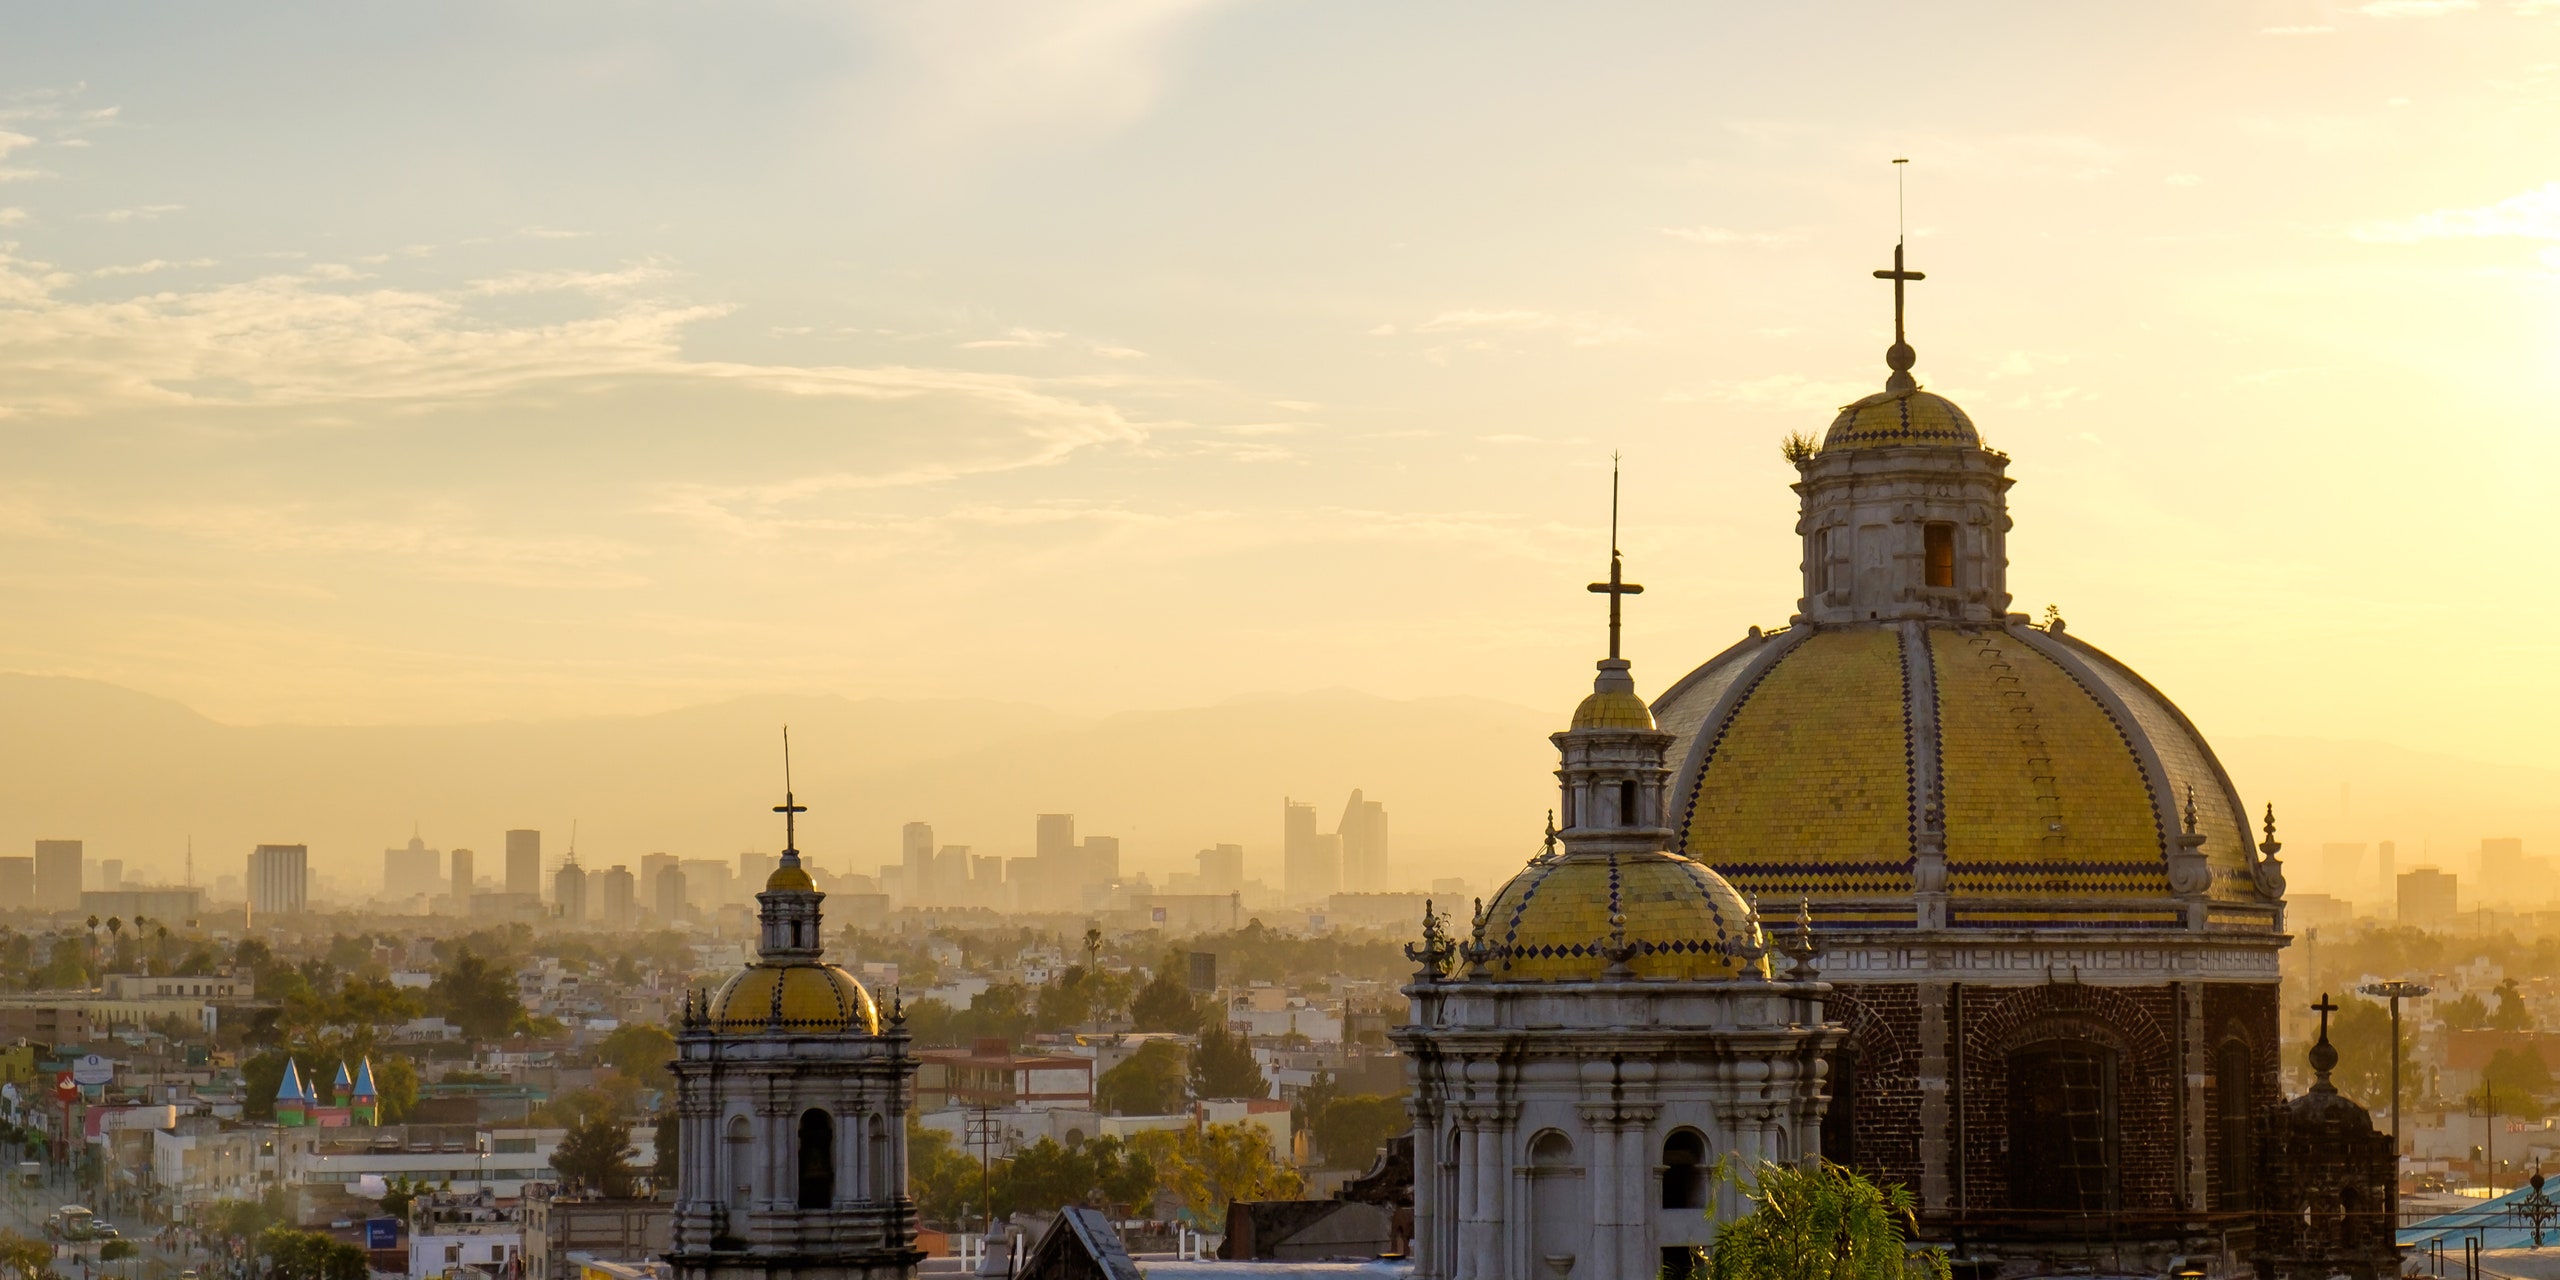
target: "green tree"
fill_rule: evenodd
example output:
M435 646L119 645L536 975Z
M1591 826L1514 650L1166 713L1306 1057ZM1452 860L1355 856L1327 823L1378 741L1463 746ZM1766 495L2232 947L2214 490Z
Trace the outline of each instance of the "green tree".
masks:
M654 1161L650 1174L656 1189L662 1192L676 1188L678 1178L681 1129L679 1115L671 1105L659 1111L655 1121Z
M2488 1023L2488 1012L2485 1005L2476 994L2466 994L2440 1006L2439 1016L2447 1030L2462 1031L2481 1029Z
M410 1179L404 1175L394 1174L386 1182L386 1191L380 1202L382 1214L405 1220L417 1194L430 1188L424 1181Z
M315 1232L303 1231L284 1226L270 1226L258 1236L258 1252L270 1259L273 1280L367 1280L367 1257L363 1250Z
M2481 1072L2484 1089L2493 1091L2498 1114L2538 1119L2542 1103L2553 1089L2553 1077L2539 1054L2530 1047L2497 1049Z
M950 1133L923 1126L914 1112L907 1117L909 1186L921 1220L957 1230L980 1220L981 1164L977 1156L960 1150Z
M466 945L457 948L453 958L432 980L429 990L429 1005L463 1031L472 1040L496 1040L510 1035L527 1021L512 973Z
M47 1280L55 1274L52 1268L54 1250L50 1244L14 1232L0 1231L0 1271L11 1280Z
M1309 1132L1327 1167L1342 1169L1367 1169L1389 1139L1410 1128L1403 1097L1391 1095L1350 1095L1333 1099L1309 1120Z
M672 1078L667 1066L675 1056L675 1039L665 1027L648 1023L633 1023L619 1027L600 1041L595 1052L599 1058L646 1088L664 1091L672 1086Z
M1914 1199L1900 1183L1882 1188L1852 1171L1826 1161L1813 1168L1762 1162L1749 1186L1736 1175L1735 1184L1754 1206L1751 1212L1720 1225L1706 1263L1712 1280L1947 1280L1951 1269L1944 1250L1906 1251L1903 1226L1911 1217Z
M1177 1041L1157 1040L1145 1043L1128 1058L1102 1074L1096 1084L1096 1101L1100 1107L1114 1115L1164 1115L1179 1110L1185 1099L1186 1071L1185 1051Z
M1190 1091L1193 1098L1267 1098L1271 1091L1246 1039L1230 1032L1222 1025L1210 1025L1201 1032L1190 1058Z
M1303 1182L1274 1152L1269 1131L1255 1124L1213 1124L1194 1129L1148 1132L1132 1138L1132 1145L1156 1168L1163 1191L1173 1198L1179 1216L1196 1227L1221 1229L1231 1202L1295 1197Z
M135 1257L139 1252L138 1246L129 1239L119 1238L107 1241L100 1246L99 1259L102 1263L116 1262Z
M1047 1032L1070 1032L1082 1027L1093 1014L1093 987L1083 966L1069 966L1053 981L1037 990L1031 1023L1035 1030Z
M2506 1031L2525 1031L2531 1029L2532 1023L2516 979L2510 977L2501 982L2496 991L2498 1002L2496 1009L2489 1015L2487 1024L2491 1029Z
M637 1151L630 1143L627 1127L618 1115L601 1109L571 1124L550 1161L566 1182L603 1197L615 1199L629 1198L634 1193L634 1172L628 1160Z
M1181 953L1174 953L1161 963L1149 981L1137 991L1129 1006L1134 1030L1141 1032L1169 1032L1188 1035L1197 1033L1202 1023L1201 1003L1189 989L1174 958Z
M2392 1061L2392 1028L2388 1008L2378 1002L2353 996L2341 997L2338 1010L2331 1022L2331 1041L2341 1057L2331 1079L2340 1092L2377 1113L2388 1112ZM2412 1061L2411 1027L2404 1026L2401 1046L2403 1067ZM2404 1091L2411 1086L2404 1080Z

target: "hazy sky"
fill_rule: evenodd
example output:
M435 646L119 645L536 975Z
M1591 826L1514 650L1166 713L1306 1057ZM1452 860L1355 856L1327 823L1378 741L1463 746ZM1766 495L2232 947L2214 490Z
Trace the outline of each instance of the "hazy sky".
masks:
M1918 371L2014 458L2013 586L2157 680L2213 734L2302 733L2558 764L2553 474L2560 443L2560 2L2528 0L2143 4L934 3L16 6L0 66L0 669L100 677L242 722L450 720L656 709L756 690L985 695L1095 711L1328 686L1569 706L1597 653L1609 452L1626 453L1631 652L1647 692L1794 603L1793 499L1777 442L1881 383L1896 156L1907 156Z

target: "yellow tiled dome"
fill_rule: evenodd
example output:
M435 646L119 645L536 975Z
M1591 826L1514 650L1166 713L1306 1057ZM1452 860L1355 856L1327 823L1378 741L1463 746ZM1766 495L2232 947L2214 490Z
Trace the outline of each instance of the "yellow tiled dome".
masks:
M805 869L795 862L786 861L771 874L765 887L767 892L784 890L797 891L815 891L814 882Z
M1822 450L1927 445L1981 448L1980 438L1968 415L1951 400L1915 387L1908 390L1877 392L1843 408L1824 436Z
M1637 978L1707 980L1766 973L1765 962L1737 960L1726 948L1731 941L1758 942L1746 902L1722 876L1690 859L1666 852L1633 855L1584 852L1539 860L1515 875L1488 904L1478 942L1487 948L1486 972L1497 980L1583 981L1600 979L1611 966L1610 950L1617 944L1631 949L1627 964ZM1622 935L1612 915L1624 916Z
M852 974L834 965L814 963L758 964L737 973L712 999L707 1027L714 1032L752 1033L773 1030L804 1033L877 1032L881 1021L875 1001Z
M1585 698L1575 711L1571 723L1572 728L1653 730L1656 726L1650 708L1641 697L1630 691L1596 691Z
M1736 646L1672 688L1655 710L1677 738L1669 758L1689 761L1675 780L1670 815L1678 847L1768 903L1811 899L1818 924L1910 926L1916 854L1924 838L1942 839L1955 926L2040 928L2062 925L2172 925L2175 917L2167 875L2192 787L2200 847L2214 876L2207 895L2216 921L2273 927L2253 883L2250 823L2208 745L2177 709L2137 674L2076 637L2037 628L1935 624L1805 628Z

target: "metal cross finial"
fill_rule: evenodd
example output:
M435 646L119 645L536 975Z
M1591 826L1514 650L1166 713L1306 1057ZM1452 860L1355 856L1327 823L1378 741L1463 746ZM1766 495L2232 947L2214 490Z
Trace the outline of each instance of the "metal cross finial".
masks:
M784 815L786 819L786 846L782 856L796 864L798 853L796 846L796 815L807 811L806 807L797 805L792 792L788 730L787 725L783 729L783 750L786 781L786 800L784 805L774 807L773 811Z
M1904 266L1904 244L1897 240L1892 269L1873 271L1874 278L1892 280L1894 291L1895 340L1887 353L1887 364L1893 371L1888 380L1888 391L1910 390L1917 385L1910 372L1916 361L1916 351L1907 343L1905 283L1925 280L1925 273L1906 270Z
M1621 655L1621 602L1623 596L1643 593L1643 586L1623 581L1622 558L1618 545L1619 489L1618 455L1613 453L1611 530L1610 535L1610 579L1605 583L1591 583L1587 590L1609 595L1609 660L1618 660Z
M2329 1016L2340 1008L2325 991L2320 1000L2310 1007L2321 1016L2320 1038L2326 1040L2328 1033Z

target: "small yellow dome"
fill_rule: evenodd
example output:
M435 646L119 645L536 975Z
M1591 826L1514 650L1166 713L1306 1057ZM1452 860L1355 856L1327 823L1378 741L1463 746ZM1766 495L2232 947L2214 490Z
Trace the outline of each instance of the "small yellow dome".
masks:
M787 860L771 874L765 887L765 891L815 891L814 882L805 869L793 861Z
M749 1033L772 1031L825 1034L858 1031L877 1035L880 1019L875 1000L850 973L832 964L755 964L736 975L713 997L707 1025L714 1032Z
M1630 691L1597 691L1585 698L1574 713L1571 725L1572 729L1615 729L1654 730L1656 724L1649 707L1643 698Z
M1968 415L1951 400L1915 387L1908 390L1879 392L1844 407L1826 432L1822 450L1932 445L1979 449L1982 441Z
M1632 950L1627 966L1642 979L1713 980L1767 972L1764 960L1741 961L1726 949L1729 942L1758 942L1747 904L1724 878L1698 862L1666 851L1635 855L1583 853L1534 862L1513 877L1487 906L1480 942L1488 948L1487 972L1496 980L1588 981L1602 978L1611 965L1609 952L1621 935L1610 917L1623 916L1623 944Z

